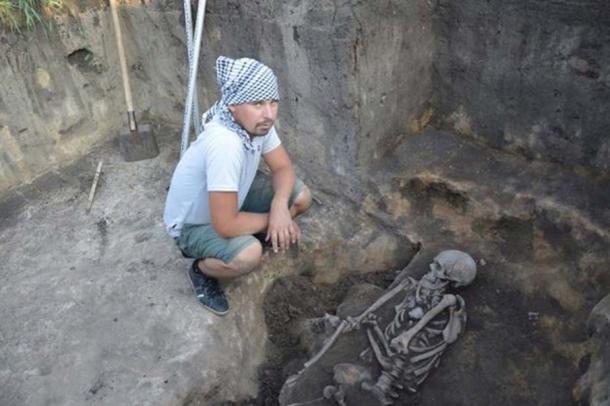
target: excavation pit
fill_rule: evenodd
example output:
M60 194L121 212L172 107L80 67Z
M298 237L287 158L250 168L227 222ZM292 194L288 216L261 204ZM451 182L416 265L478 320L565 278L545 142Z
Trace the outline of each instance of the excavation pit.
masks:
M535 404L542 398L550 404L569 404L572 400L571 390L558 390L558 386L569 389L588 368L589 356L585 354L585 348L557 349L556 342L564 340L586 343L588 337L576 321L567 328L559 326L563 311L555 300L543 297L527 298L515 287L496 282L489 273L502 271L501 264L479 258L477 279L470 287L454 291L465 299L468 318L464 335L444 353L443 357L415 394L403 390L394 405L465 404L469 399L475 404L486 404L500 398L504 404ZM314 370L300 388L293 390L292 397L280 398L280 392L287 381L305 370L305 364L315 356L337 327L324 321L324 315L339 315L342 320L348 315L358 315L407 275L417 278L426 270L415 270L413 265L422 264L421 260L403 270L349 276L330 286L317 286L306 274L277 279L270 288L264 300L265 318L269 335L266 347L266 360L259 370L258 377L260 386L257 398L236 402L219 402L218 404L249 406L298 404L306 399L317 405L333 405L332 400L323 400L323 388L334 383L332 365L326 365ZM335 343L341 354L358 354L362 349L362 340ZM352 398L347 404L378 405L370 399L356 401ZM352 357L355 364L369 365L361 359ZM201 400L188 405L205 404L211 399ZM381 374L378 365L374 373ZM550 333L548 324L554 324ZM570 359L578 359L577 365Z
M64 11L53 11L53 29L19 34L0 31L0 242L2 257L0 268L0 405L89 404L276 404L279 387L312 354L295 339L294 320L339 313L348 284L380 277L408 267L417 279L435 254L450 247L471 253L480 268L476 283L461 293L467 302L468 322L463 336L450 347L412 402L424 405L513 405L604 404L608 399L607 301L602 300L610 290L610 142L608 138L610 91L610 10L606 0L554 1L473 0L287 1L208 1L198 86L202 112L217 99L214 62L219 55L256 57L272 67L280 80L281 104L278 131L302 179L314 191L315 205L300 221L305 236L299 251L284 255L265 254L260 270L227 286L232 312L223 319L207 313L196 302L184 273L192 263L181 256L160 219L170 177L177 162L187 76L183 1L122 1L121 16L138 119L158 126L159 158L127 164L110 144L126 120L107 0L79 2L65 1ZM90 213L86 213L86 200L98 162L104 167Z

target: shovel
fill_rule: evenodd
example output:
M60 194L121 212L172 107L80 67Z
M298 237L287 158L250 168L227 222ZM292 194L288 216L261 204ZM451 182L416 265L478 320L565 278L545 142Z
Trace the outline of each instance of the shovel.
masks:
M121 154L125 161L135 161L153 158L157 156L159 152L157 144L150 125L142 125L139 130L135 117L132 97L127 68L124 48L116 3L117 0L109 0L111 8L112 16L120 62L121 72L122 79L127 107L127 113L129 126L128 129L122 129L119 134L119 147Z

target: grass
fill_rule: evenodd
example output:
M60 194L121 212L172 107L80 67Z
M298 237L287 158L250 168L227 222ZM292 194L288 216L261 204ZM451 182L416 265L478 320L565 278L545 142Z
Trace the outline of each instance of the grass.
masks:
M43 16L48 15L54 10L59 10L63 5L63 0L0 0L0 28L14 32L20 32L24 29L31 32L37 25L44 25Z

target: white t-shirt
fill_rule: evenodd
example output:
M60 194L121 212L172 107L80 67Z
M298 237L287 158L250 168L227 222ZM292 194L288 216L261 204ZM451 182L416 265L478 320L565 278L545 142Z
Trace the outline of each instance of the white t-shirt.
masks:
M216 120L205 125L204 130L185 152L173 174L165 206L164 219L167 231L172 237L179 237L183 224L211 224L209 205L209 192L216 191L238 192L238 207L241 208L255 176L262 154L266 154L279 146L281 142L274 127L264 136L258 136L253 139L254 153L245 149L239 136Z

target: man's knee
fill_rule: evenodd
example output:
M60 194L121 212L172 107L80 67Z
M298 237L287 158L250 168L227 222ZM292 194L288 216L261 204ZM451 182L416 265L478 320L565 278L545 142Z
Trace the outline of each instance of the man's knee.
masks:
M305 212L311 207L312 203L312 197L310 189L305 185L299 194L298 194L293 203L293 211L294 209L293 215L297 215L301 214Z
M234 258L227 265L240 274L246 274L252 271L260 265L263 250L261 243L257 240L249 245L244 249Z

